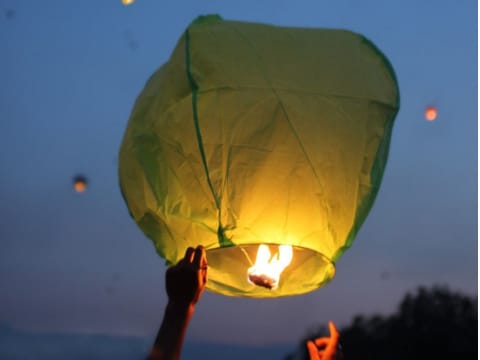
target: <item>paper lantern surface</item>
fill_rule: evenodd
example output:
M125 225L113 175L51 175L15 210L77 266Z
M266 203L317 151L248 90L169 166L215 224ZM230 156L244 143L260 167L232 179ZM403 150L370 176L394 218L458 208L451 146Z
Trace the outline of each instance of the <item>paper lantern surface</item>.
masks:
M207 289L227 296L274 297L300 294L315 290L333 278L335 271L334 264L351 244L372 205L379 188L387 158L393 122L399 107L398 87L393 70L388 61L372 43L360 35L344 30L289 28L222 20L215 15L196 19L181 37L168 62L152 75L135 104L120 148L119 173L121 190L133 218L146 235L154 242L157 252L172 265L181 259L187 247L201 245L206 248L209 267ZM293 261L283 271L278 287L274 291L248 282L246 270L252 265L259 244L270 244L273 253L280 244L293 245Z

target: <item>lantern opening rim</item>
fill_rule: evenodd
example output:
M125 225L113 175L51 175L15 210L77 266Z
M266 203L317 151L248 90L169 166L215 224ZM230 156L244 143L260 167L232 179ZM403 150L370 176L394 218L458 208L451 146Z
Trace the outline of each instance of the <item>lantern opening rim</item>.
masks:
M318 289L333 279L336 273L335 263L329 257L317 250L297 245L275 242L255 242L257 243L236 244L223 247L206 248L206 256L209 267L207 277L206 289L212 292L223 295L237 297L266 298L272 298L299 295L307 293ZM262 244L270 246L291 245L293 250L293 257L292 262L282 273L278 289L271 290L254 285L247 281L247 270L255 261L257 249Z

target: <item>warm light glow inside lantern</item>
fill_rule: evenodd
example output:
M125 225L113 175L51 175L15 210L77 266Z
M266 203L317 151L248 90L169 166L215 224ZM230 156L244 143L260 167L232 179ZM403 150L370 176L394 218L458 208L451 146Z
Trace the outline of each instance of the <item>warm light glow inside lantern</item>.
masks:
M120 149L119 172L121 190L132 216L142 230L153 242L159 255L166 259L168 265L178 263L189 246L204 245L209 265L207 290L230 296L273 297L303 294L317 289L332 279L335 273L335 263L350 246L372 206L380 185L387 158L393 122L399 106L398 86L390 63L372 43L360 35L343 30L287 28L223 20L216 16L198 17L187 29L166 64L153 74L135 103Z
M125 5L129 5L133 4L135 0L122 0L122 4Z

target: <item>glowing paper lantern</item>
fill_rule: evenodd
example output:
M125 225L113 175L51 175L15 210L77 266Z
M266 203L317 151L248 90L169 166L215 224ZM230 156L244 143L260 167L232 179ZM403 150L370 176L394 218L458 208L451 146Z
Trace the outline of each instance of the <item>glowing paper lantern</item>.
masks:
M135 0L122 0L122 4L125 5L129 5L133 4Z
M274 297L306 293L318 288L333 278L335 271L334 264L351 244L372 205L379 188L387 158L392 127L399 105L398 89L394 73L388 61L372 43L360 35L348 31L317 29L283 28L260 24L224 21L215 15L196 19L181 37L168 62L152 75L136 102L121 145L119 163L120 186L131 215L146 235L152 239L159 254L172 265L181 259L187 247L201 244L206 248L209 267L207 289L227 296Z
M432 106L428 106L425 110L424 114L427 121L434 121L437 117L438 113L436 107Z
M76 176L75 176L73 180L73 184L74 190L78 193L83 193L87 188L87 180L84 176L78 175Z

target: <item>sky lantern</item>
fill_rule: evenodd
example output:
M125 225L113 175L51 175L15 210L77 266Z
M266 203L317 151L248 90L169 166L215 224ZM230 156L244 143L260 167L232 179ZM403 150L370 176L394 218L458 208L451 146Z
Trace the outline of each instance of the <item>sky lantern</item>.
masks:
M424 114L427 121L432 121L436 120L438 113L437 109L435 106L431 106L431 105L425 108Z
M132 217L169 265L181 260L187 247L201 245L206 248L209 267L207 289L224 295L266 298L302 294L319 288L334 277L336 262L350 246L372 206L380 185L387 159L392 128L399 105L398 87L392 67L385 57L369 40L353 32L340 30L291 28L223 20L217 16L203 16L193 21L180 38L169 60L152 75L136 101L120 148L119 165L120 187Z
M123 5L125 5L125 6L133 4L135 0L121 0Z
M82 193L86 191L87 187L87 178L81 175L76 175L73 179L73 187L76 193Z

